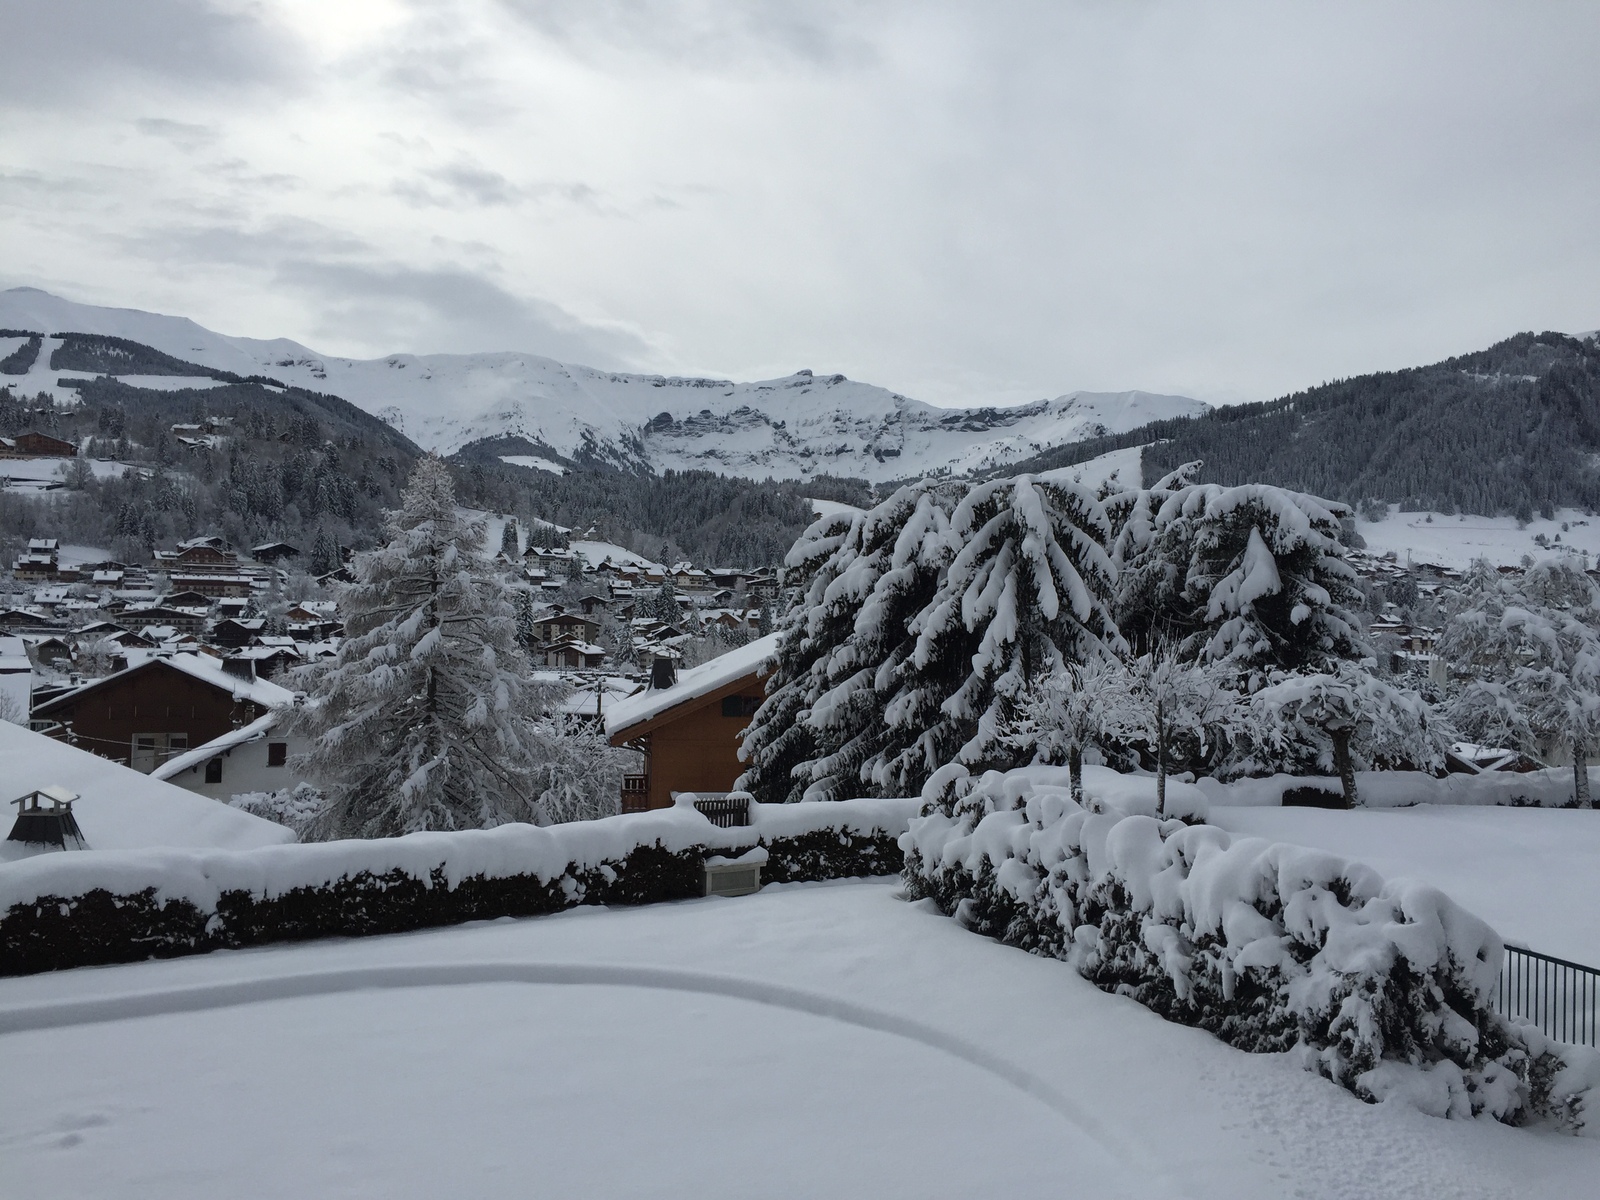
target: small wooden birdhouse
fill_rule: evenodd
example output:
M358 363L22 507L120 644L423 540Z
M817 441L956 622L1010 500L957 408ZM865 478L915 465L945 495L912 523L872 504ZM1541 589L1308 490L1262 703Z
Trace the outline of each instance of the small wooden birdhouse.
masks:
M78 796L59 786L49 786L31 792L12 802L20 809L8 839L36 849L84 850L89 849L71 809Z

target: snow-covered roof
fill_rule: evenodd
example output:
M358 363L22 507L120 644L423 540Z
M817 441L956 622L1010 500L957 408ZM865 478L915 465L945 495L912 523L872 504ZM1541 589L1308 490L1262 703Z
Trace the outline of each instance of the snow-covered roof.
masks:
M73 809L91 851L134 849L164 846L246 849L295 841L293 834L287 829L46 736L0 720L0 774L8 781L6 799L57 784L79 795ZM0 843L0 860L25 855L19 843Z
M618 676L604 676L598 682L599 690L598 697L603 712L639 692L641 686L633 680ZM594 715L597 699L597 682L589 682L582 686L573 688L561 705L563 712L576 715ZM559 679L559 676L552 675L548 677Z
M688 701L701 697L756 671L777 651L779 634L771 634L753 641L681 674L672 688L647 691L619 702L606 715L606 732L609 737L628 728L642 724Z
M169 780L184 771L203 764L225 751L263 738L274 728L282 715L280 710L271 710L249 724L223 734L183 754L170 759L150 773L152 779Z
M294 693L278 685L262 679L249 680L227 673L217 660L207 655L192 653L176 653L160 658L144 658L121 671L85 684L50 701L47 708L118 680L155 662L160 662L184 673L231 693L237 698L245 699L269 708L282 707L293 703Z
M567 638L552 643L546 648L548 651L573 650L585 655L603 655L605 652L604 647L573 638Z

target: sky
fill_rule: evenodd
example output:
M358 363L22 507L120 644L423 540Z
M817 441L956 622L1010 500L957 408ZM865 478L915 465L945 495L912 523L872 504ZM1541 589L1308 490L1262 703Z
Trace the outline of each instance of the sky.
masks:
M77 300L175 313L227 334L294 338L330 355L520 350L611 369L765 379L803 368L842 373L940 404L1013 403L1080 389L1169 391L1220 403L1267 399L1332 378L1435 361L1526 329L1591 330L1600 322L1600 7L1591 3L1207 4L1098 0L873 3L613 0L0 0L6 50L0 72L0 286L39 286Z

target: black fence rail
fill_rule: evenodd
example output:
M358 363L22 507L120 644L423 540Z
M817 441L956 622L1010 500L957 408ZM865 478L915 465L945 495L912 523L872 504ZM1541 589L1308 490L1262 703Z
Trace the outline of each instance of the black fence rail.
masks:
M749 798L742 796L731 796L699 799L694 802L695 808L714 825L722 828L742 827L750 825Z
M1553 1039L1564 1043L1597 1046L1597 1003L1600 999L1600 970L1507 944L1498 983L1495 1008L1503 1015L1531 1023Z

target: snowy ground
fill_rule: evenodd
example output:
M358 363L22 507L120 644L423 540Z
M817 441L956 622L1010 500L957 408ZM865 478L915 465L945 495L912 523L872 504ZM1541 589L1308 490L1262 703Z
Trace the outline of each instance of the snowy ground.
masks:
M10 1096L23 1097L0 1133L8 1197L420 1196L693 1197L722 1192L773 1197L1187 1196L1196 1198L1585 1196L1600 1171L1600 1142L1367 1106L1278 1056L1249 1056L1092 988L1065 966L978 938L877 882L768 888L761 895L483 924L379 939L334 941L0 981L0 1041Z
M560 464L538 456L516 455L502 455L499 460L505 463L562 475L566 473L566 468Z
M806 497L807 501L811 507L814 514L819 518L840 515L851 517L863 511L860 507L841 502L811 497Z
M1600 926L1595 921L1596 864L1600 862L1600 811L1423 805L1404 809L1360 809L1353 811L1267 807L1212 807L1206 820L1232 832L1314 847L1364 862L1387 878L1412 877L1440 888L1511 941L1545 953L1600 966Z
M6 488L17 490L39 490L43 484L63 482L69 460L57 458L34 459L0 459L0 478ZM90 459L91 470L96 478L119 477L132 468L125 463Z
M1142 487L1142 445L1111 451L1076 465L1041 472L1038 477L1044 481L1081 483L1094 489L1108 481L1115 481L1120 487L1135 488Z
M1564 548L1587 555L1590 566L1600 560L1600 517L1590 517L1577 510L1559 509L1552 520L1536 519L1520 530L1514 518L1399 511L1393 504L1387 518L1375 523L1359 518L1355 527L1373 554L1394 552L1399 563L1429 563L1456 569L1466 568L1475 558L1486 557L1497 565L1517 565L1525 554L1539 560ZM1542 534L1551 545L1542 548L1533 539Z

